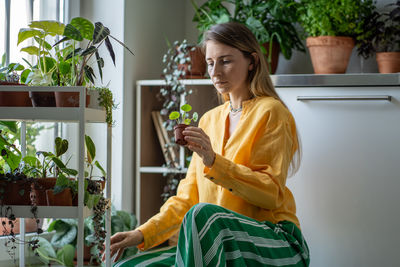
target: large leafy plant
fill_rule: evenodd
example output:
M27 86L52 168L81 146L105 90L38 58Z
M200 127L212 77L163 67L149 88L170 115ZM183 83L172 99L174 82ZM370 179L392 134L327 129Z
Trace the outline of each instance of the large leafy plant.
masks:
M19 31L18 38L18 44L29 39L34 44L23 48L20 50L35 57L37 64L30 67L34 70L28 79L27 83L46 85L61 85L80 86L90 84L94 84L95 73L90 63L94 60L97 64L99 74L102 79L102 69L104 66L104 59L100 56L99 49L104 43L115 66L115 55L111 41L111 39L115 40L133 54L127 46L110 34L110 30L100 22L93 23L83 17L72 18L69 24L65 25L56 21L33 21L29 24L29 28L24 28Z
M212 25L232 21L238 22L247 26L253 33L257 39L263 52L267 55L267 51L262 45L266 43L270 43L268 54L271 55L272 48L272 44L275 40L279 45L282 53L286 59L291 59L293 49L305 52L305 49L294 25L298 20L297 8L298 4L295 0L278 0L274 1L252 0L242 1L244 0L212 0L206 1L202 6L198 7L195 0L191 0L195 11L195 15L192 21L197 22L197 27L199 31L199 43L203 35ZM233 5L234 9L232 15L226 7L228 5ZM270 63L271 58L268 58Z
M363 32L366 17L370 15L374 7L373 0L333 0L329 1L321 0L301 0L297 10L300 14L299 21L303 28L307 36L315 37L318 36L342 36L353 37L355 38Z

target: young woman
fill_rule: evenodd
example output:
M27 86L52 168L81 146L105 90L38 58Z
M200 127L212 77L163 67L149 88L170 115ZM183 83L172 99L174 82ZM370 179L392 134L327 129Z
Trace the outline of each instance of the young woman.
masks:
M286 186L286 180L289 169L295 167L299 145L294 118L275 91L269 76L265 59L253 34L244 25L236 23L226 23L213 26L205 35L204 47L209 74L216 89L224 98L226 102L206 113L201 119L198 127L189 127L183 132L188 143L188 148L194 152L186 177L179 184L177 195L171 198L161 207L160 212L135 230L115 234L111 239L111 255L118 259L126 247L137 246L142 250L146 250L165 241L180 229L178 247L140 253L131 258L119 262L114 266L170 266L175 264L181 266L309 266L309 254L307 245L301 233L293 196Z

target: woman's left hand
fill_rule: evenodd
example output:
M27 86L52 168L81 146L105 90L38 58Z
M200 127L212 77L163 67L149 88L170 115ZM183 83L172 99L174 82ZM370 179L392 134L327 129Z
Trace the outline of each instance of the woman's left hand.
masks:
M212 148L210 139L208 135L200 128L196 127L187 127L183 132L184 138L188 143L186 146L191 150L197 153L203 160L204 166L210 167L213 165L215 158L215 153Z

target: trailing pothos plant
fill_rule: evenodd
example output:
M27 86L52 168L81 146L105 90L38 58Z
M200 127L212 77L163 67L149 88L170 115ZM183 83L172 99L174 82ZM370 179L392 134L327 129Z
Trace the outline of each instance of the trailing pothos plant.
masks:
M188 89L181 81L185 76L185 70L180 68L180 64L188 64L190 70L190 64L191 60L189 54L191 47L186 40L181 41L175 41L172 45L167 41L168 47L167 53L163 57L163 62L165 65L163 72L165 82L165 86L161 88L158 97L163 102L163 107L161 111L161 115L168 116L170 113L179 109L181 105L181 95L185 98L191 94L192 94L192 89ZM161 196L165 202L170 196L176 195L176 190L179 180L183 178L183 174L170 172L162 174L167 178L167 181ZM176 120L167 120L163 122L163 127L169 132L171 137L166 144L166 150L170 147L173 149L178 149L173 137L173 129L176 124ZM176 169L179 163L177 162L168 161L163 165L170 169Z
M98 70L101 80L103 75L102 70L104 66L104 59L100 56L99 49L104 43L115 66L115 55L111 41L112 39L124 47L133 54L131 50L123 43L111 35L109 29L100 22L93 23L86 19L81 17L74 18L66 25L60 22L44 20L42 21L33 21L29 24L29 28L21 28L18 35L18 45L26 40L31 40L33 44L21 49L21 52L25 52L36 58L36 64L32 65L26 61L30 66L32 70L26 82L36 84L34 85L83 86L95 83L95 73L91 65L93 61L97 63ZM52 38L52 43L47 41Z

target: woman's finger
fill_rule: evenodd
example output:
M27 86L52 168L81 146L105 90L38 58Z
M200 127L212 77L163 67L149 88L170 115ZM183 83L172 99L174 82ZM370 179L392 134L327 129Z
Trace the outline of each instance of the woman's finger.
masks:
M120 248L122 249L119 249L117 255L114 260L114 262L117 262L122 255L125 249L124 248Z
M184 139L190 143L194 144L204 149L208 148L208 145L206 141L200 138L196 137L189 136L185 136Z

